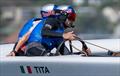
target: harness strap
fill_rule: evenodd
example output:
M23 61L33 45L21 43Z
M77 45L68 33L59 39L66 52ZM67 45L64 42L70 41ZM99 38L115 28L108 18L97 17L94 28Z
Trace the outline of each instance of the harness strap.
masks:
M56 51L55 55L60 55L59 51L60 51L61 46L65 43L65 41L64 39L58 47Z

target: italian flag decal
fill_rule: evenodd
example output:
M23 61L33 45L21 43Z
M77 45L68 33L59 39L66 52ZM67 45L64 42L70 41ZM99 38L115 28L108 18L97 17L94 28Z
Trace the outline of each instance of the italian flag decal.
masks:
M32 68L29 66L20 66L20 68L22 73L26 73L31 74L32 72Z

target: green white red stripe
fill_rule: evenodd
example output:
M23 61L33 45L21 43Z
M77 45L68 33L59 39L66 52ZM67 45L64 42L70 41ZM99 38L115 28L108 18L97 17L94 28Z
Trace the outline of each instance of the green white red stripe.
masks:
M20 66L21 72L22 73L26 73L31 74L32 72L32 68L29 66Z

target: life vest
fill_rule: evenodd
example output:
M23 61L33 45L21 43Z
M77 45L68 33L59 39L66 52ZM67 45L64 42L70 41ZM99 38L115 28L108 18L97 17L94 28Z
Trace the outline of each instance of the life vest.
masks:
M34 20L36 20L36 18L33 18L31 19L24 25L20 31L18 36L18 40L25 34L26 34L33 24Z

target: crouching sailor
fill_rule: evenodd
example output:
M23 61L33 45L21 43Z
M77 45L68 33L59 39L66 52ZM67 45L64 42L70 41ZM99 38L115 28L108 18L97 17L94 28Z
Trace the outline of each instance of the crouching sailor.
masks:
M64 30L68 27L70 27L75 20L76 16L76 14L74 10L71 6L66 6L66 8L63 13L63 10L58 10L57 8L57 11L54 9L51 10L52 14L51 12L47 17L40 18L42 19L36 18L35 18L29 21L21 31L19 35L19 37L18 41L15 46L14 51L12 51L9 55L13 56L17 55L16 56L26 55L24 56L44 56L48 54L53 48L58 48L58 47L64 39L65 40L74 40L76 36L73 31L65 33L64 34ZM60 54L64 55L64 46L66 45L62 44L62 47L60 49ZM47 8L51 6L49 6L46 8L45 6L46 10ZM57 12L57 16L56 14Z

